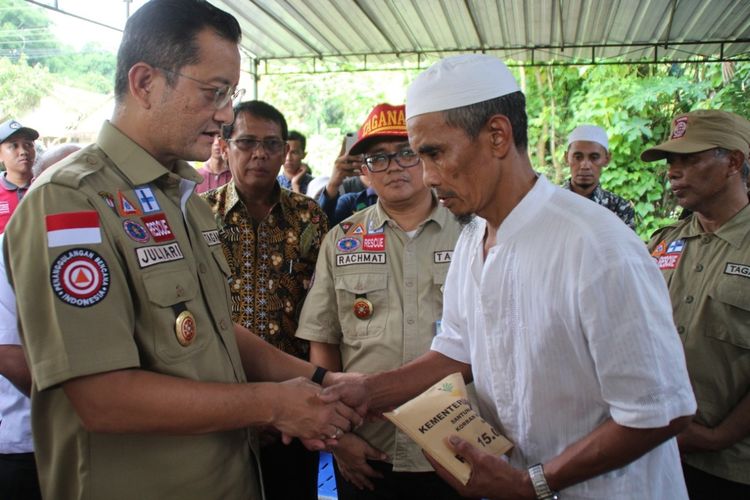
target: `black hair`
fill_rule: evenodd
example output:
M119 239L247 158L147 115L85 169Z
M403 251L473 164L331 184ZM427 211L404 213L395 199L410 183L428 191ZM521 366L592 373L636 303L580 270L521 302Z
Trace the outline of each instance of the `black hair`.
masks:
M300 142L301 147L303 153L306 149L306 137L302 134L295 130L291 130L293 131L289 131L288 139L286 140L292 140Z
M205 28L210 28L219 36L232 42L239 43L241 36L241 30L238 22L233 16L217 8L205 0L150 0L135 12L127 21L117 56L117 65L115 81L115 96L119 102L128 92L128 74L131 68L139 62L144 62L152 66L168 70L165 74L168 85L174 85L175 76L172 72L179 71L183 66L199 63L199 48L196 42L196 35Z
M281 137L285 142L288 138L289 134L286 120L281 112L273 106L263 101L256 100L242 102L235 105L233 109L234 113L234 118L233 122L222 126L222 135L225 140L231 137L237 117L242 113L246 113L258 118L267 120L278 124L281 130Z
M527 136L527 117L525 107L525 97L521 90L495 98L442 112L447 125L463 129L472 140L476 139L491 116L499 114L505 116L509 119L512 129L514 144L520 150L526 150L528 141Z

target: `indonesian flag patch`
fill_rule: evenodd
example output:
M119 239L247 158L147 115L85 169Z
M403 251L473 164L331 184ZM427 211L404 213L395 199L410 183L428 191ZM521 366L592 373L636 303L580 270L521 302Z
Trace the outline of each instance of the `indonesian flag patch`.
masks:
M81 245L100 244L102 241L98 212L94 211L81 211L79 212L69 212L50 215L46 215L46 226L47 232L48 248L75 245Z

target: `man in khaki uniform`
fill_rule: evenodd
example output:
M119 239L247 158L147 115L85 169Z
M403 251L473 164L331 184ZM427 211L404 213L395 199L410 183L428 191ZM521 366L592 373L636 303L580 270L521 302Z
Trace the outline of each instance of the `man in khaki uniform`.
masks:
M239 77L239 25L235 19L202 0L151 0L127 21L118 57L115 110L111 122L105 123L95 143L43 174L28 193L6 231L4 250L17 300L22 337L32 372L32 421L43 498L55 499L235 499L262 498L255 462L255 438L250 426L273 425L289 436L317 439L337 437L360 419L343 404L323 405L317 397L320 388L299 378L285 383L245 383L249 381L280 381L313 374L314 366L278 351L230 321L228 272L211 209L193 193L200 176L182 159L205 160L221 124L232 121L231 103Z
M658 231L652 237L649 247L668 284L673 306L675 324L684 346L688 370L698 404L698 412L689 426L678 437L688 491L691 498L750 498L750 208L746 185L750 144L750 122L736 114L713 110L701 110L677 116L673 121L670 140L647 150L640 157L645 161L667 160L670 185L679 205L693 212L688 217Z
M403 107L381 104L374 108L359 132L359 138L349 154L364 154L363 174L368 177L380 197L377 203L345 220L327 234L320 251L313 284L302 311L297 336L311 341L311 361L330 370L371 373L396 368L428 351L442 313L442 289L460 226L447 209L438 205L436 198L422 182L422 169L417 155L408 146ZM457 494L434 473L417 445L387 421L367 422L355 432L342 437L334 452L339 471L338 494L341 499L392 498L458 498Z

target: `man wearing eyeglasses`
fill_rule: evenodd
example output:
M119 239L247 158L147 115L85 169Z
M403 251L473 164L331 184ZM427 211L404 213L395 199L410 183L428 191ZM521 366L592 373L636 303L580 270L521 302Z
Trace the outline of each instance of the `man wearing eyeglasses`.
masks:
M232 320L257 334L260 338L287 353L303 360L309 360L309 342L294 337L300 310L311 281L321 243L328 229L327 218L318 205L310 198L280 186L277 177L289 149L287 123L282 113L270 104L255 100L240 103L234 107L235 121L223 127L227 160L233 178L227 184L203 195L216 216L219 227L219 235L231 272ZM268 429L261 434L261 467L267 500L305 499L317 500L318 453L309 451L296 439L289 445L282 443L278 430ZM294 481L289 480L290 471L294 471Z
M314 283L302 310L297 336L311 341L311 362L329 370L371 373L396 368L428 351L442 313L442 289L460 226L422 181L422 168L418 155L408 146L404 106L381 104L374 108L360 130L350 155L364 154L362 170L379 196L377 203L355 214L333 228L325 238L317 264ZM367 422L355 432L344 435L333 451L338 471L338 497L342 499L395 498L458 498L457 494L437 477L417 446L388 421Z
M112 119L104 124L96 142L44 173L32 186L7 227L3 249L16 295L21 335L32 373L32 423L42 495L51 499L261 499L255 427L271 425L290 436L332 441L362 419L341 403L323 404L318 396L321 388L308 380L316 371L309 363L279 351L231 321L229 281L230 274L212 212L193 191L201 176L184 160L206 160L222 124L233 121L231 100L238 97L240 26L234 18L202 0L150 0L128 19L118 54L115 109Z

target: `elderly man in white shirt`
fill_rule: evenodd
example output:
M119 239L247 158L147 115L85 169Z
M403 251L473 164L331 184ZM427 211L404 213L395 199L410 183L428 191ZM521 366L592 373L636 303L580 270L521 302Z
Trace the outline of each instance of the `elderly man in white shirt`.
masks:
M417 77L407 91L406 113L410 144L423 160L425 183L434 188L441 202L467 224L454 252L446 282L442 328L429 353L396 370L373 375L331 374L325 394L378 409L409 399L449 373L460 371L476 384L481 414L505 433L516 446L508 458L492 456L453 436L449 445L472 466L471 478L465 487L435 462L437 471L464 496L496 498L566 498L603 498L674 499L687 498L674 436L687 424L696 407L672 315L668 292L642 242L608 210L556 186L532 169L527 152L525 100L508 68L494 56L464 55L444 59Z

